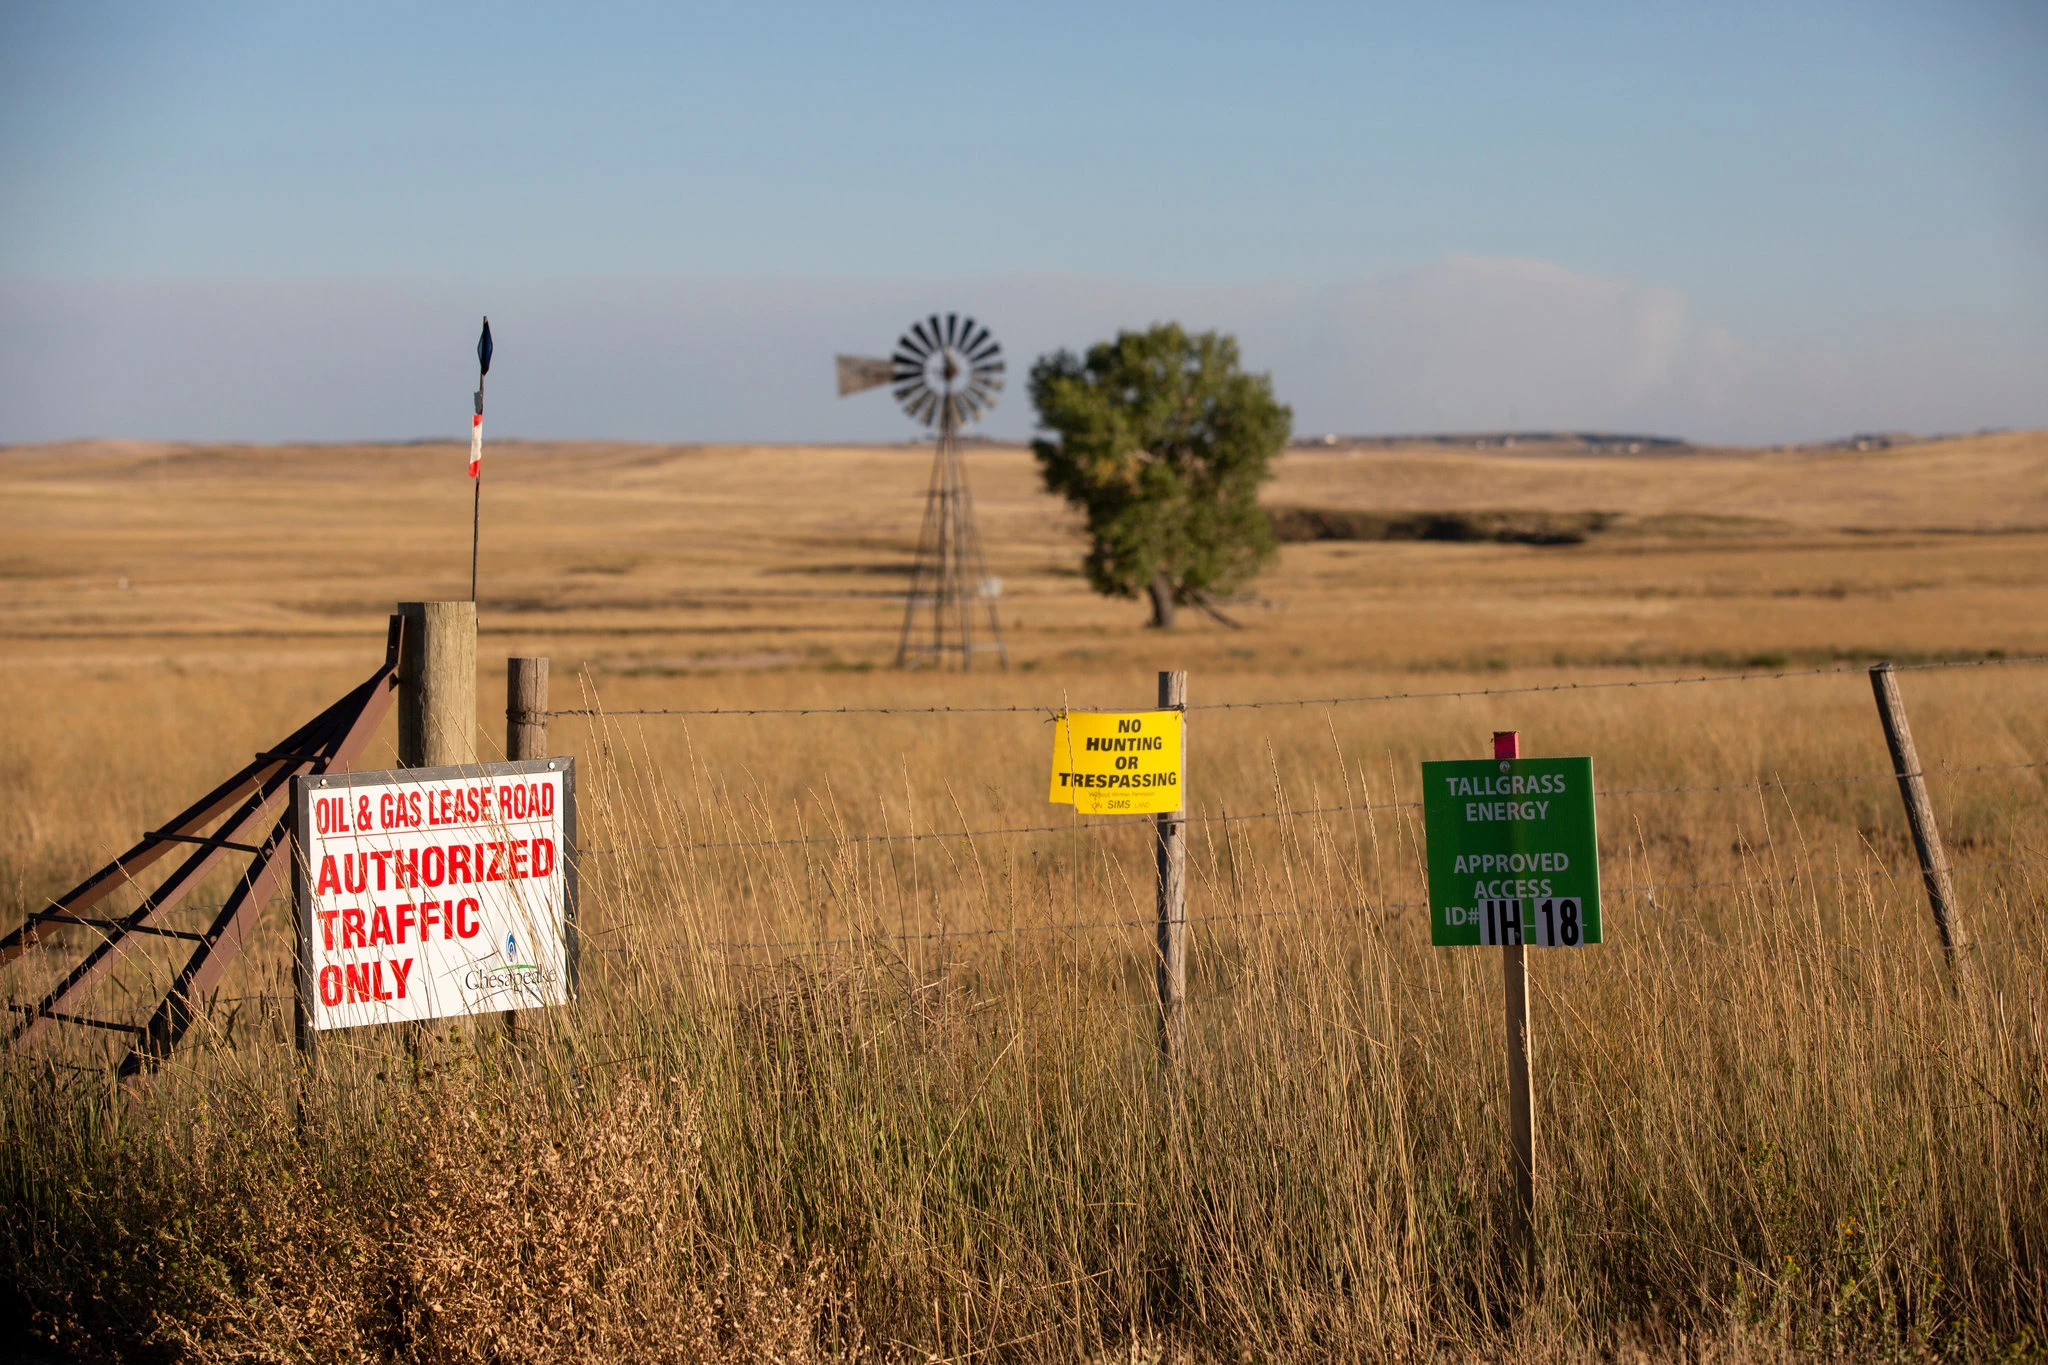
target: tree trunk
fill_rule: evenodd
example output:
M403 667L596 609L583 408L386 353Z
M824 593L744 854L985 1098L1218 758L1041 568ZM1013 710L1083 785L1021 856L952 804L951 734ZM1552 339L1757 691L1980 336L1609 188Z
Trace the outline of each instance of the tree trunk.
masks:
M1150 627L1169 631L1175 627L1175 595L1174 584L1164 572L1155 575L1148 587L1153 612Z

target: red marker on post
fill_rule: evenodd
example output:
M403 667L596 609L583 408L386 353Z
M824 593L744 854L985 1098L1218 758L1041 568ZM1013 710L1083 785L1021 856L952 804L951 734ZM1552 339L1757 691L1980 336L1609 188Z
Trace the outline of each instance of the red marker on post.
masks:
M477 349L479 368L479 386L474 395L474 411L468 472L475 485L473 499L472 569L471 600L476 601L478 544L480 531L480 501L484 380L490 367L493 351L493 342L487 315L485 316Z

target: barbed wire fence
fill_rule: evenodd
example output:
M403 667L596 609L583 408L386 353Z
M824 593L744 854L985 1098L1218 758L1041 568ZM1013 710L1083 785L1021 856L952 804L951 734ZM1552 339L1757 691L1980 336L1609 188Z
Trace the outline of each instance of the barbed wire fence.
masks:
M1859 676L1868 671L1864 664L1785 670L1690 675L1657 679L1620 679L1468 689L1348 695L1312 698L1257 699L1187 704L1186 711L1273 709L1613 690L1744 683L1825 677ZM548 718L665 716L684 717L788 717L1031 714L1051 718L1066 710L1117 709L1063 704L1055 705L868 707L563 708L540 712ZM2048 664L2048 655L2010 657L1991 655L1978 659L1925 661L1888 665L1898 671L1925 671Z
M1053 935L1075 935L1160 928L1158 919L1126 916L959 928L948 927L761 939L659 938L636 932L630 946L585 941L582 953L627 959L639 953L713 951L725 954L786 954ZM1038 835L1151 834L1155 825L1150 816L898 832L840 832L754 839L696 839L617 842L577 850L577 859L616 860L655 856L979 841ZM1863 675L1868 665L1840 665L1810 668L1486 687L1190 703L1186 712L1256 711L1776 682ZM508 712L508 723L530 726L553 719L702 718L746 719L1024 715L1050 720L1081 706L1063 705L607 708L599 706ZM1947 781L2048 770L2048 758L2020 761L1809 777L1776 777L1734 782L1595 789L1597 802L1640 801L1654 798L1854 787L1883 782ZM1898 879L1898 869L1873 865L1845 872L1796 871L1772 876L1619 883L1602 887L1603 895L1635 897L1660 910L1659 894L1707 891L1744 891ZM1404 898L1270 909L1214 911L1180 916L1185 925L1252 925L1426 912L1428 902ZM1420 800L1368 800L1236 813L1182 814L1178 821L1187 826L1233 827L1420 810ZM1901 672L2048 665L2048 655L1912 662L1890 666ZM1942 862L1941 876L2048 865L2048 853ZM1953 949L1967 953L2037 946L2048 936L1959 937ZM259 991L213 997L215 1006L290 1005L287 993ZM1102 1004L1104 1010L1158 1010L1163 1001ZM616 925L583 931L588 941L624 931ZM1225 999L1214 995L1181 998L1179 1006ZM1842 942L1844 951L1870 951L1869 945ZM1923 861L1917 875L1934 875Z
M829 846L911 842L1099 830L1145 830L1150 822L1141 816L1127 819L880 834L817 835L753 840L688 841L579 849L580 856L603 857L650 852L725 851L818 845ZM1595 790L1596 800L1670 795L1763 791L1897 781L1899 774L1885 773L1809 779L1774 779L1751 782L1653 788ZM1327 815L1421 809L1419 800L1353 803L1292 810L1185 816L1181 822L1193 825L1222 824L1306 818ZM1938 779L1993 772L2011 772L2048 768L2048 760L1919 770L1904 775Z
M1109 832L1148 832L1154 824L1148 816L875 833L850 831L744 839L689 839L618 842L583 849L580 856L595 859L980 841L1039 835L1097 835ZM963 928L951 927L751 939L706 937L663 939L637 935L631 948L592 943L586 952L625 956L644 951L714 951L739 954L784 953L1158 928L1157 919L1125 916ZM1190 703L1186 712L1253 711L1755 683L1864 675L1870 667L1859 664L1683 676ZM605 721L633 718L767 718L1035 716L1048 721L1081 706L1067 705L561 708L544 712L545 717ZM1595 790L1596 801L1613 802L1667 797L1854 787L1872 783L1957 780L2048 769L2048 758L2017 762L1931 767L1839 775ZM1759 877L1629 882L1605 886L1602 894L1634 897L1659 910L1658 894L1740 890L1898 879L1898 869L1874 866L1848 872L1801 872ZM1185 813L1179 821L1188 826L1221 826L1224 832L1258 822L1285 822L1419 810L1421 801L1368 800L1236 813ZM1426 911L1424 900L1388 899L1360 903L1183 915L1185 924L1223 925ZM2048 656L1988 657L1974 659L1921 661L1888 666L1902 672L2048 665ZM1977 874L2048 863L2048 855L1942 862L1939 875ZM1960 939L1951 947L1968 952L2038 943L2039 937Z

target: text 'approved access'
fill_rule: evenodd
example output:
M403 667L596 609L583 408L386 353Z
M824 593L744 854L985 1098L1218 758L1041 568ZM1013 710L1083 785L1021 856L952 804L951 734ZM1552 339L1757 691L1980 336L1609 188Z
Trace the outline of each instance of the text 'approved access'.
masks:
M1590 757L1426 762L1422 765L1432 942L1436 946L1522 944L1545 947L1578 947L1601 942L1598 854Z
M1165 813L1183 809L1184 714L1176 709L1131 713L1062 713L1056 718L1049 800L1070 805L1083 815Z

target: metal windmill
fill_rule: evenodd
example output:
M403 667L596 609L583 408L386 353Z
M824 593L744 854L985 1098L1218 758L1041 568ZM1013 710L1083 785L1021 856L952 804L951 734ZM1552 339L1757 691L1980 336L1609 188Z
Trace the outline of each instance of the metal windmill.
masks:
M897 658L899 668L925 658L940 666L957 653L962 669L971 669L976 653L993 652L1008 666L997 611L1001 584L988 573L958 441L959 430L991 410L1003 385L1004 364L998 342L971 318L952 313L912 323L889 358L837 356L838 393L843 396L888 384L907 414L937 431L937 446ZM986 612L986 639L977 639L977 619ZM929 634L919 627L924 610L931 612Z

